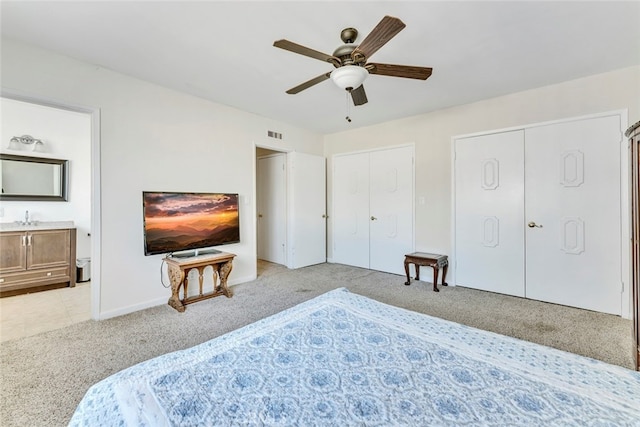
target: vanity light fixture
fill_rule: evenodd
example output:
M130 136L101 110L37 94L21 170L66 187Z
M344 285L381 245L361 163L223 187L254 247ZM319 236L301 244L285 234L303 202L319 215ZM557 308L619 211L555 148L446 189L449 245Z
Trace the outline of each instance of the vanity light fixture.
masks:
M39 139L34 138L29 135L22 135L21 137L15 136L10 139L9 148L14 149L21 149L22 145L29 146L31 147L32 151L42 151L44 143Z

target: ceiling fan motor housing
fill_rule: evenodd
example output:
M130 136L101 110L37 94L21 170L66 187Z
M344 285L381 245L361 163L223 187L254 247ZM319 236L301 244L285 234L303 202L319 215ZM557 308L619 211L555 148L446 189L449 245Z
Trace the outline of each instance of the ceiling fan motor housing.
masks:
M333 52L333 56L340 59L342 65L350 65L354 64L351 54L358 46L351 44L345 44L340 46Z

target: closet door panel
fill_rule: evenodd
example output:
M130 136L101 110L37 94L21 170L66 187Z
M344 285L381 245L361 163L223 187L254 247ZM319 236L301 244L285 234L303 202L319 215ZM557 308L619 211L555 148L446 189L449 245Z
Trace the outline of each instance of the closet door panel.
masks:
M620 162L622 135L620 131L619 116L607 116L531 128L526 130L525 138L526 190L526 222L537 224L526 229L526 294L528 298L620 315L621 311L621 269Z
M455 243L456 283L461 286L523 297L525 293L524 280L524 164L524 131L513 131L455 140Z
M404 274L404 255L412 252L413 244L413 147L403 147L387 150L374 151L370 153L370 268L375 270L398 274Z
M369 268L369 153L358 154L333 157L333 234L334 238L333 257L334 262L365 268Z

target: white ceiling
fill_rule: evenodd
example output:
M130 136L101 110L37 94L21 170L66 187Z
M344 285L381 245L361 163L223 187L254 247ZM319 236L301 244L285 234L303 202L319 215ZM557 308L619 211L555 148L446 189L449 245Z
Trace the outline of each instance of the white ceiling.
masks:
M170 88L325 134L391 120L640 64L640 2L588 2L574 1L556 2L412 1L375 2L193 1L70 1L1 1L1 35L35 45ZM294 96L284 91L334 68L329 64L273 47L273 41L283 38L329 54L341 44L340 31L352 26L359 30L358 44L386 14L400 18L407 27L372 56L371 61L433 67L433 75L426 81L371 75L365 83L369 104L350 108L351 123L346 122L347 105L345 93L328 80Z

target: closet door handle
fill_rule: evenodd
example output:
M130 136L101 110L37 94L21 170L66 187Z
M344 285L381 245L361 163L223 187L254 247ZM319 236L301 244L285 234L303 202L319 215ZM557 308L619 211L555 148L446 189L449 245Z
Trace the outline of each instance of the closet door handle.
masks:
M527 224L529 228L543 228L543 226L541 225L536 224L536 223L532 221Z
M372 215L370 219L373 221L377 220L377 218L373 216Z

